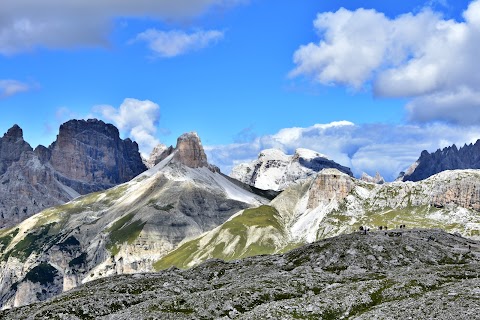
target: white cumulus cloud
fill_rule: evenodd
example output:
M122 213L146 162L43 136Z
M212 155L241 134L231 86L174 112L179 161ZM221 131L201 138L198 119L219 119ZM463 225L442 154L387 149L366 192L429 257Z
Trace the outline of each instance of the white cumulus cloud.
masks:
M123 133L138 143L142 155L147 156L159 142L155 137L157 131L157 127L160 116L160 109L159 105L151 101L147 100L142 101L136 99L128 98L123 101L119 108L108 105L101 105L93 108L93 115L97 115L101 118L114 124Z
M82 0L14 0L2 1L0 8L0 54L9 55L24 51L31 50L39 46L53 48L70 48L78 46L92 46L105 45L108 41L108 36L114 19L119 17L130 18L149 18L166 20L190 18L203 13L212 8L231 6L246 0L109 0L86 1Z
M269 148L278 148L289 154L293 154L296 148L306 148L314 150L326 155L331 159L343 165L350 167L356 176L360 176L363 171L373 175L377 170L388 180L394 180L398 174L418 159L422 150L434 151L455 144L460 147L465 143L472 143L480 138L480 126L470 127L455 126L437 123L428 125L403 125L369 124L358 125L347 121L340 121L326 124L317 124L310 127L285 128L274 134L255 138L254 141L227 145L209 146L205 148L210 161L220 167L223 171L228 173L235 165L255 159L261 150Z
M16 94L28 91L32 88L31 85L20 81L8 79L3 79L5 80L0 80L0 98L4 98L12 96Z
M148 43L148 47L157 55L160 57L173 57L204 48L219 41L223 38L224 34L222 31L213 30L203 31L197 31L192 33L188 33L179 30L167 31L161 31L154 29L150 29L137 35L134 41L144 41Z
M408 116L411 121L425 122L439 120L460 124L476 124L480 118L480 69L478 62L478 53L480 49L480 0L470 2L463 14L464 21L446 20L442 15L427 8L416 14L407 13L392 19L374 10L359 9L352 11L342 8L337 11L318 14L314 24L320 38L319 42L303 45L294 54L295 69L290 74L295 77L301 75L310 77L324 85L343 85L359 89L371 87L376 96L389 98L406 97L411 99L407 108Z

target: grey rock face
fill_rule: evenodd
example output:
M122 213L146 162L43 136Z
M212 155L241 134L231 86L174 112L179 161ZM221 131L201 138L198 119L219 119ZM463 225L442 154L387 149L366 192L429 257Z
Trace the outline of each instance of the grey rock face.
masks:
M159 143L152 151L148 159L146 159L146 165L149 169L153 167L159 163L171 154L173 153L174 149L172 146L168 147L166 145L160 144Z
M173 159L191 168L207 167L208 165L207 158L202 145L199 136L194 132L184 134L177 139L176 153Z
M0 140L0 174L3 174L12 163L18 161L23 152L32 150L31 146L23 140L23 131L18 125L14 125L13 127L8 130Z
M476 319L480 313L480 279L478 275L480 264L480 243L438 230L416 230L372 232L366 235L355 233L323 240L294 250L283 255L259 256L227 263L217 260L211 260L193 269L182 271L173 268L157 274L126 275L97 280L47 301L11 310L0 312L1 319L49 319L56 316L62 319L211 319L295 319L302 318L325 319Z
M51 152L50 162L52 166L59 174L59 179L64 184L73 188L81 194L85 194L106 189L130 180L147 169L143 163L138 150L138 145L129 139L121 140L119 134L118 129L114 126L95 119L87 120L71 120L61 125L57 139L49 148Z
M405 174L400 177L403 181L417 181L422 180L442 171L460 169L480 169L480 139L474 144L466 145L459 149L454 145L432 153L425 150L422 152L418 160L409 168Z
M20 222L38 212L46 208L66 202L79 195L79 194L72 189L62 185L58 181L55 176L55 171L49 166L42 163L33 151L22 152L19 160L10 165L5 173L0 176L0 227L7 227Z
M0 228L10 226L48 207L64 203L82 194L103 190L129 180L146 170L139 154L137 144L128 139L121 140L117 129L112 125L96 120L72 120L62 125L57 140L48 148L39 145L33 152L29 144L23 140L23 133L21 128L16 125L11 128L0 140Z

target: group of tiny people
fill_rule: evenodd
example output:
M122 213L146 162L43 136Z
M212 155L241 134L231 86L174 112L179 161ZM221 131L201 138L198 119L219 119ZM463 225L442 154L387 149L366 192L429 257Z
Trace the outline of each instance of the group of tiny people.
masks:
M362 234L366 235L370 230L371 229L364 226L360 226L359 229ZM386 226L380 226L379 225L378 230L382 231L383 230L388 230L388 227ZM403 224L398 226L397 225L397 229L405 229L407 225Z

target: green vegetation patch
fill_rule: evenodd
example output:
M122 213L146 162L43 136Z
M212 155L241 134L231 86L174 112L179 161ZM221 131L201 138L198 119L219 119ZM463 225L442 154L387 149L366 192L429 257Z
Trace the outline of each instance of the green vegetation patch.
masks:
M13 248L4 258L8 258L8 256L16 257L23 261L24 261L34 252L40 252L43 246L55 239L55 235L50 233L50 230L55 227L56 223L51 223L40 227L27 234L23 239L16 244Z
M46 285L50 283L53 283L55 278L58 274L58 271L48 263L42 263L32 269L26 274L25 279L30 281L34 283L39 283L43 285Z
M223 224L217 234L202 248L200 248L200 242L201 238L190 241L184 244L152 265L156 271L166 269L172 266L185 269L197 256L202 260L209 258L223 259L227 261L252 256L263 254L271 254L276 252L277 248L272 239L264 239L252 244L247 245L248 227L254 227L259 229L264 228L274 228L282 237L284 234L284 230L279 220L280 217L277 210L270 206L263 205L257 208L247 209L241 214ZM224 250L228 244L219 239L220 235L227 233L232 235L236 241L238 239L236 246L232 253L226 254Z
M0 251L2 251L8 247L14 237L18 234L19 230L17 227L15 230L11 231L7 233L7 232L1 237L0 238Z
M128 189L128 185L122 185L105 191L105 196L101 201L104 205L109 205L114 201L118 200L120 198L125 194Z
M241 214L223 225L227 228L227 225L233 228L237 225L252 226L263 228L272 226L283 233L283 229L281 225L278 220L279 216L278 211L274 207L263 205L257 208L247 209Z
M107 244L107 248L114 255L118 254L119 250L119 245L126 242L129 244L131 244L137 239L146 223L140 220L132 221L135 215L134 213L130 213L116 221L110 228L106 230L109 234L109 243Z
M170 267L175 266L179 268L186 268L186 265L190 260L195 253L199 248L199 243L200 239L196 239L191 241L187 242L158 261L153 264L154 269L157 271L167 269Z

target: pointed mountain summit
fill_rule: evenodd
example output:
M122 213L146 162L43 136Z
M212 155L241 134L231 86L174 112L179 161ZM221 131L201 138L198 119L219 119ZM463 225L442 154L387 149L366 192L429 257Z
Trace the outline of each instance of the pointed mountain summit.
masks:
M152 151L149 156L144 162L148 169L152 168L153 167L157 164L159 163L172 153L174 149L172 146L168 147L166 145L162 144L157 144Z
M195 168L206 167L208 166L207 158L202 145L199 137L196 132L189 132L191 133L186 133L180 136L177 140L176 152L175 153L174 160L179 162L191 168Z
M23 136L23 130L16 124L4 134L3 138L0 138L0 175L4 173L11 164L19 160L23 152L33 151L31 147L28 143L24 141Z
M222 224L240 211L268 203L269 199L248 191L252 189L221 174L217 168L209 164L197 134L190 133L181 136L175 149L157 165L128 182L111 189L83 196L63 205L45 210L8 230L0 231L0 304L2 308L21 305L45 299L89 281L111 275L154 271L153 264L167 254L182 242L200 235ZM42 282L36 281L34 275L41 271L48 271L52 276Z
M278 149L270 149L264 150L259 154L258 159L250 163L245 163L238 165L232 169L231 177L232 177L242 182L261 189L282 190L299 180L307 178L326 168L335 168L353 177L353 175L350 169L330 160L324 155L308 149L300 148L295 150L294 155L287 155L282 151Z
M379 172L376 172L375 176L373 177L364 172L363 172L361 177L360 180L367 182L379 184L383 184L385 183L385 179L381 176Z
M20 139L23 140L23 130L16 124L14 124L7 132L4 136L4 138L9 138L15 141L20 140Z

